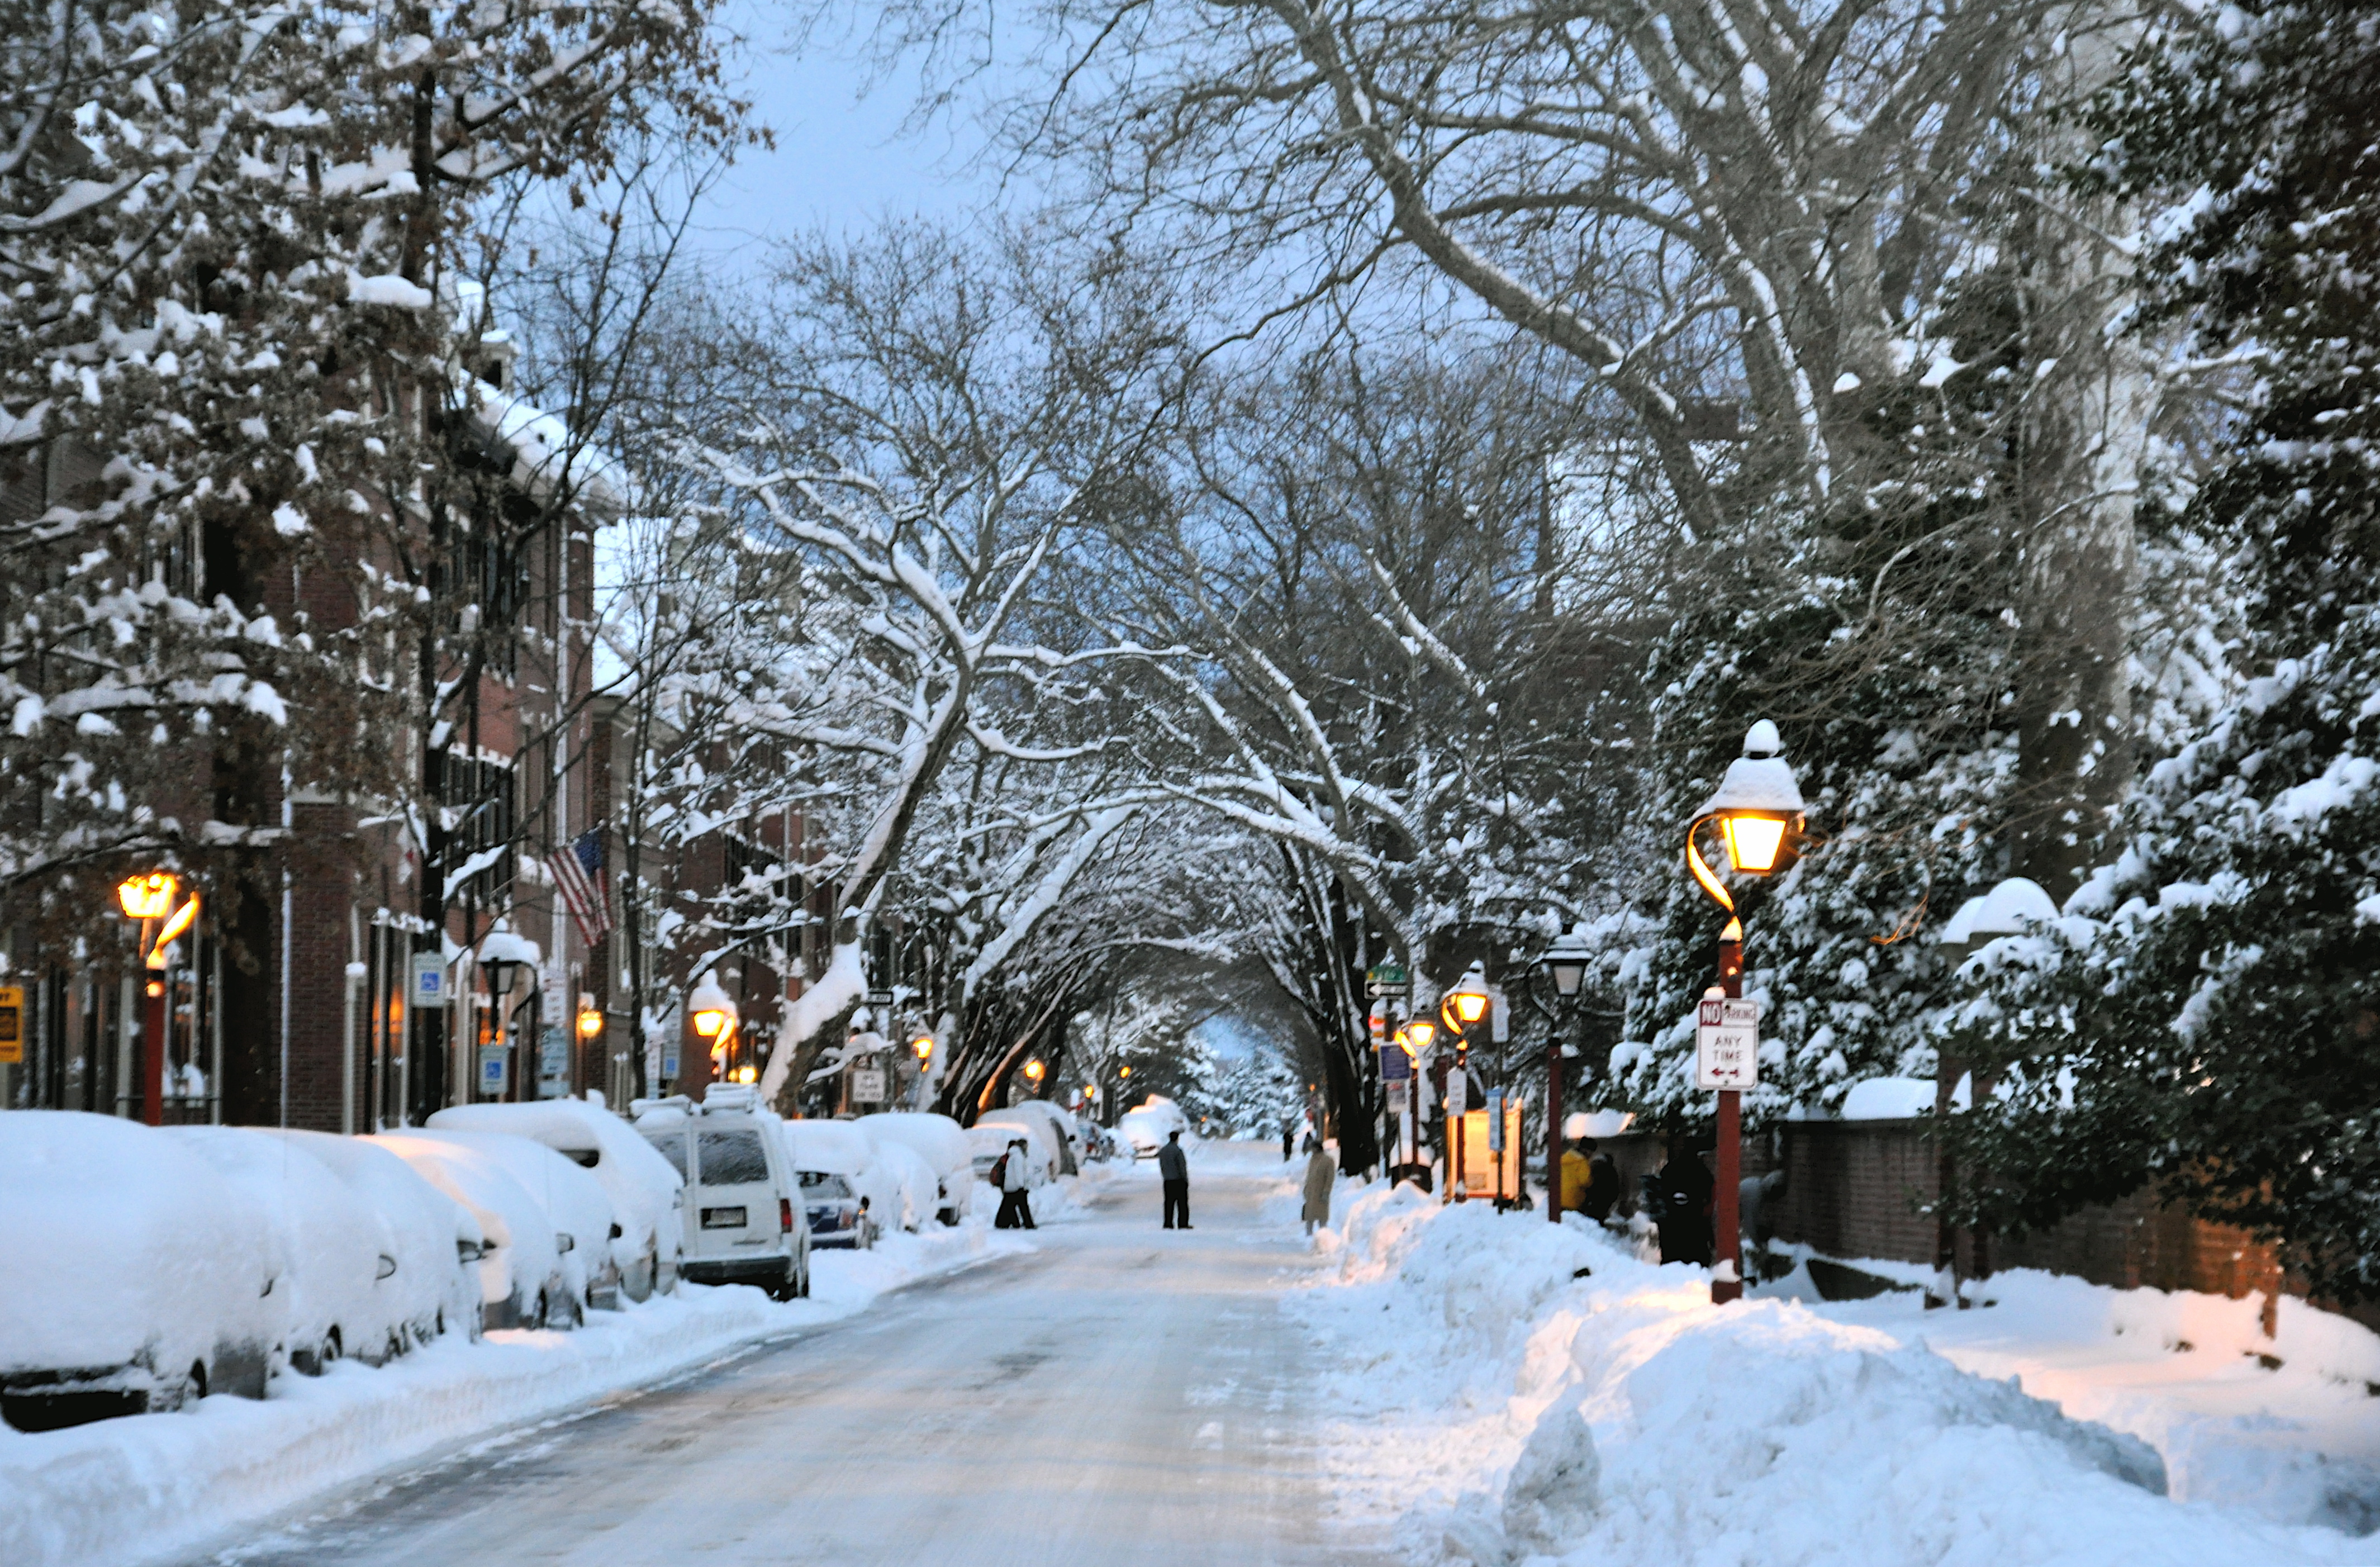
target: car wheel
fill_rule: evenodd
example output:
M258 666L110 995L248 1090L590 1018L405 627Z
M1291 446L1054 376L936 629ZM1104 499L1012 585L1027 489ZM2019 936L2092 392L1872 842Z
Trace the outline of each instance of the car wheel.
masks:
M321 1375L327 1369L330 1364L339 1359L343 1351L342 1340L338 1328L333 1327L326 1334L317 1353L314 1375Z
M548 1294L541 1289L537 1297L533 1318L526 1325L531 1328L541 1330L548 1325L550 1306Z
M203 1362L194 1361L189 1369L184 1403L188 1405L206 1397L208 1392L208 1373Z

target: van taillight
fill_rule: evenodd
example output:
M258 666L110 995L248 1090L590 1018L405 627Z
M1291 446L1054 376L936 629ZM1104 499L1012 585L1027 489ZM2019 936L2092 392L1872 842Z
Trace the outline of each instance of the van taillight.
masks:
M790 1233L794 1226L793 1209L790 1198L780 1197L781 1233Z

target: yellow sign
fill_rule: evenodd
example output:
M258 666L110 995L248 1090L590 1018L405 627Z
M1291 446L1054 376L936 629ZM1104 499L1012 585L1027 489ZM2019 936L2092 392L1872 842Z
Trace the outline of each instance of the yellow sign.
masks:
M0 1064L20 1064L24 1060L23 992L22 987L0 986Z

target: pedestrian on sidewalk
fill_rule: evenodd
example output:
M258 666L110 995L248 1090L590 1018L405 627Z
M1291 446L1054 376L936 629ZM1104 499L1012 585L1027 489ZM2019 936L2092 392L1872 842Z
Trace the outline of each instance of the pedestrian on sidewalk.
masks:
M1008 1148L996 1162L991 1174L995 1184L1001 1192L1000 1207L995 1221L995 1228L1005 1229L1038 1229L1029 1206L1029 1156L1026 1138L1019 1137L1012 1140Z
M1289 1162L1293 1157L1294 1132L1294 1123L1284 1118L1281 1130L1282 1158L1284 1162Z
M1302 1216L1307 1236L1312 1236L1318 1227L1330 1222L1331 1199L1337 1173L1334 1161L1326 1148L1316 1146L1309 1156L1304 1178Z
M1656 1177L1655 1186L1660 1206L1658 1221L1662 1263L1685 1262L1706 1267L1712 1264L1713 1240L1710 1210L1716 1181L1686 1133L1672 1133L1668 1145L1668 1160Z
M1157 1156L1162 1185L1163 1229L1192 1229L1189 1219L1186 1156L1180 1145L1180 1130L1170 1132L1167 1143L1160 1148Z

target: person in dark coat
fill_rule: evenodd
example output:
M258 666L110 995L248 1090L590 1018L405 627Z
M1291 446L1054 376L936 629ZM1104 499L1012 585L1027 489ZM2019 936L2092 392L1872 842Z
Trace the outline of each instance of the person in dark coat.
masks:
M1281 1133L1282 1160L1287 1163L1293 1157L1294 1135L1294 1124L1284 1119Z
M1715 1185L1714 1178L1685 1134L1671 1136L1668 1147L1668 1159L1655 1179L1655 1192L1659 1200L1658 1228L1662 1263L1687 1262L1707 1267L1712 1263L1713 1239L1710 1209Z
M1599 1150L1594 1139L1581 1139L1581 1147L1588 1155L1588 1181L1581 1209L1588 1218L1599 1224L1607 1220L1619 1200L1621 1187L1621 1177L1610 1156Z
M1157 1156L1162 1185L1163 1200L1163 1228L1190 1230L1186 1156L1180 1145L1180 1130L1169 1134L1168 1141L1159 1151Z

